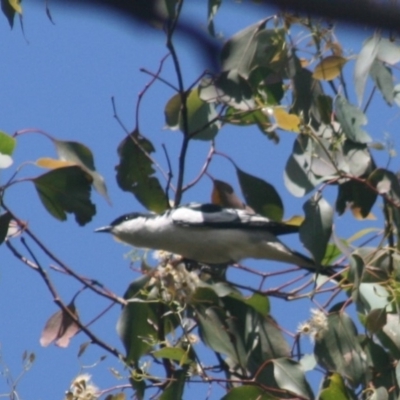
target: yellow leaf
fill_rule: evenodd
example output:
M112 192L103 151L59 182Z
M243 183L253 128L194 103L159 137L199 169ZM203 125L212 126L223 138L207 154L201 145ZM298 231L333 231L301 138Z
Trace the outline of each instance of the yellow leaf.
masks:
M351 207L351 211L352 211L354 217L358 220L375 220L377 219L375 215L374 214L370 212L366 217L363 217L361 213L361 208L359 207Z
M284 221L285 224L288 225L300 226L303 222L304 221L304 217L303 216L295 215L289 219Z
M300 61L301 67L306 68L309 64L309 60L308 60L304 58L300 58Z
M76 165L74 162L61 160L49 158L41 158L36 161L36 165L43 168L54 169L71 166Z
M281 108L275 108L273 112L274 112L274 116L276 120L278 127L284 130L296 132L300 132L299 131L300 118L296 115L294 114L290 114L283 109Z
M314 79L323 80L328 80L326 81L332 80L339 76L342 68L347 61L346 58L339 56L333 55L325 58L316 66L313 75L312 75Z
M8 1L10 5L18 14L22 14L22 8L20 4L21 0L8 0Z

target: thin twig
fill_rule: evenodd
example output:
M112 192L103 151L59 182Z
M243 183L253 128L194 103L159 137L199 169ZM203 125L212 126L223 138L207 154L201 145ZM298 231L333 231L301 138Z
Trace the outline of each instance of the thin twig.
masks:
M165 193L167 199L169 199L169 190L171 186L171 181L173 177L172 165L171 164L168 152L166 148L166 146L163 142L162 147L167 161L168 169L168 179L166 184Z
M147 74L153 77L157 80L161 82L172 89L176 92L179 92L179 89L175 86L165 79L160 77L158 74L158 72L156 73L154 73L144 68L140 68L139 71L143 73Z
M92 342L115 356L119 359L124 359L123 355L116 349L110 346L97 337L93 332L86 327L80 320L64 303L56 290L47 273L44 269L40 264L35 255L23 237L21 237L21 241L24 246L34 261L37 267L35 270L39 273L52 296L54 301L62 311L70 317L89 338Z

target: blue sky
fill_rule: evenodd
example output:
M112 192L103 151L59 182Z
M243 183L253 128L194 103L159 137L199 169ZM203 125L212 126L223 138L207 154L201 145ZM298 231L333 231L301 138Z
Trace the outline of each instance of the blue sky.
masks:
M63 223L52 218L43 208L31 183L24 182L14 186L7 193L5 201L15 214L28 222L30 227L58 257L81 274L98 280L120 295L136 275L130 269L126 254L131 250L105 235L94 235L93 230L112 221L115 217L130 211L143 209L130 194L121 192L116 183L114 167L118 162L116 149L125 134L113 117L111 96L115 97L119 117L130 130L133 126L137 96L151 77L138 71L141 67L156 72L160 59L167 53L163 32L139 25L130 26L105 14L50 5L55 26L47 18L41 2L25 2L24 7L24 37L16 21L14 30L10 30L5 18L0 18L0 29L3 39L0 82L2 103L0 109L0 129L9 133L28 128L42 129L58 139L79 141L90 147L95 157L96 168L105 177L112 203L108 204L96 193L92 194L98 213L86 227L79 227L71 216ZM95 364L104 353L91 347L79 361L76 356L80 345L87 340L80 333L66 350L53 346L43 349L39 343L40 333L48 317L57 309L39 276L15 259L5 247L0 246L0 372L7 368L15 379L22 369L22 355L25 350L36 353L37 359L17 387L22 399L42 399L61 398L72 378L80 372L81 367ZM294 135L281 132L281 143L278 147L261 135L256 128L225 127L217 137L218 149L230 155L243 170L263 178L274 184L284 199L286 209L285 218L301 213L304 200L291 197L283 185L281 172L290 153ZM142 133L157 145L156 158L166 170L167 163L160 144L165 143L175 173L181 133L164 130L163 106L174 92L158 82L148 92L143 101L140 114ZM224 2L217 19L217 29L227 38L239 30L263 18L266 12L257 5ZM27 161L56 156L52 143L41 134L27 134L19 137L12 167L2 172L1 181L5 182L16 167ZM190 85L207 67L194 48L185 38L178 37L177 46L184 72L185 85ZM107 369L112 366L124 374L123 365L110 357L95 367L84 371L94 375L95 383L103 389L121 383ZM100 336L122 350L122 346L115 332L115 323L119 313L119 307L115 307L92 327ZM393 135L398 121L398 109L392 108L382 124L382 117L377 124L371 116L367 130L378 140L383 140L386 132ZM208 150L208 143L196 142L189 151L186 178L188 182L195 177L203 164ZM209 170L214 177L230 182L240 194L233 167L228 161L217 157ZM204 30L206 23L206 5L198 1L187 1L184 15ZM80 296L82 319L91 320L106 304L85 293ZM209 202L212 184L209 179L203 178L199 184L185 195L184 201ZM80 286L67 277L51 272L60 294L67 303ZM344 29L345 50L357 52L367 34ZM278 321L292 330L309 315L309 305L290 309L296 317ZM37 176L45 171L31 165L23 165L19 178ZM369 223L343 223L343 219L336 222L352 232L367 227ZM162 76L175 84L176 79L171 65L168 61ZM273 315L277 317L287 312L281 302L274 302ZM6 380L0 376L0 395L10 390ZM34 249L46 268L50 267L50 261ZM287 238L290 244L299 249L298 241ZM372 111L381 115L382 110L373 106ZM345 71L351 78L351 67ZM248 263L257 268L261 263Z

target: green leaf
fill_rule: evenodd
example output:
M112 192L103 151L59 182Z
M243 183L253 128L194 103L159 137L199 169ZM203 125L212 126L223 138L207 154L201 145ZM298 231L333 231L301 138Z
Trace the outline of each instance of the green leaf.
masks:
M270 311L270 303L268 297L255 293L243 302L258 312L261 316L266 317L267 317Z
M285 186L294 196L301 197L313 190L323 179L316 176L311 167L313 165L312 161L314 153L314 144L312 139L307 135L303 135L299 134L295 140L292 153L289 158L285 167L284 178Z
M154 175L155 171L153 167L153 163L149 157L154 151L154 147L150 141L136 131L124 139L118 147L118 154L120 158L120 164L116 167L117 173L116 179L119 186L122 190L131 192L141 204L150 210L159 213L165 211L169 206L165 193L158 180Z
M281 357L287 357L290 352L288 345L276 323L271 316L260 313L258 309L254 308L252 304L248 304L247 300L235 295L231 295L223 298L224 307L233 318L231 322L235 322L235 331L242 342L246 352L247 368L252 373L256 373L267 360L275 359Z
M94 160L92 153L90 149L84 145L78 142L70 141L64 141L52 139L55 146L60 160L72 162L81 167L88 173L92 176L93 180L93 185L96 190L100 194L108 201L109 201L107 190L104 179L95 169Z
M89 174L80 167L76 166L55 169L32 180L43 204L49 213L58 219L62 221L66 220L66 213L73 213L79 225L84 225L89 222L96 213L96 206L91 202L90 197L92 178Z
M330 124L332 119L333 105L333 101L332 97L327 95L322 94L317 96L317 105L321 119L322 123L326 124Z
M237 174L242 192L247 204L258 213L276 221L281 221L284 214L284 210L283 203L278 193L272 185L261 179L246 173L243 171L236 167Z
M318 192L304 204L303 209L305 213L305 219L301 226L299 231L300 239L303 244L312 254L316 264L320 264L325 255L328 243L332 232L333 216L333 209L321 195Z
M386 324L383 326L382 331L383 335L377 335L381 341L385 346L390 348L392 352L391 346L394 346L397 352L392 355L397 358L398 353L400 350L400 338L398 334L400 327L400 319L398 314L392 313L386 313ZM386 337L385 341L382 340L382 336ZM389 340L390 344L387 342Z
M215 37L214 19L222 2L222 0L208 0L208 19L207 17L208 23L208 31L211 36Z
M145 288L152 278L152 274L150 272L139 277L132 282L131 283L124 294L124 299L130 299L138 296L143 289Z
M4 169L9 167L13 162L11 156L13 152L16 145L16 141L15 139L4 132L0 131L0 169Z
M371 312L367 315L366 320L366 326L369 331L373 334L378 332L379 331L386 325L387 321L387 317L386 308L383 308L379 309L378 308L371 310Z
M0 245L4 241L7 235L8 230L10 221L12 220L12 216L8 211L0 215Z
M217 118L218 115L216 111L215 107L212 103L208 103L201 99L199 95L199 88L191 90L186 100L187 107L188 129L189 136L193 139L200 140L206 140L206 141L214 139L219 130L221 125ZM183 133L184 130L184 125L182 115L180 117L180 128Z
M338 373L334 373L325 379L323 386L325 387L321 391L319 397L320 400L350 400L353 398L349 394L347 390L344 382L342 377Z
M235 325L235 319L228 315L223 308L213 306L208 308L196 307L196 318L199 324L199 332L205 344L215 351L227 355L238 365L244 367L246 358L245 351L240 333Z
M365 314L369 313L374 309L382 309L386 308L389 304L389 294L383 286L376 283L372 283L362 282L359 287L360 298L357 304L357 309Z
M377 198L377 194L369 188L364 183L357 181L349 181L339 184L338 195L336 202L336 210L340 216L345 212L349 204L353 212L359 213L362 218L366 218L369 214Z
M161 395L157 400L174 400L183 399L183 395L185 386L186 376L186 370L181 370L174 371L171 377L171 382L167 386Z
M318 362L322 367L346 377L354 388L364 381L367 370L367 363L366 356L358 341L356 328L351 318L343 312L333 312L328 315L328 321L327 329L323 329L320 333L316 341L314 352Z
M375 60L371 66L370 73L371 77L375 83L376 87L379 89L388 105L392 105L394 98L394 87L393 78L391 70L387 67L379 60Z
M249 77L250 73L254 66L258 48L261 47L261 43L263 43L266 51L268 44L270 47L273 43L273 38L278 34L278 30L268 30L266 35L260 33L265 30L265 25L268 19L265 19L240 31L230 38L224 45L221 52L222 71L228 71L235 70L241 76L246 79Z
M352 254L350 258L350 267L348 277L349 281L353 283L352 290L352 298L355 303L357 303L359 296L359 287L361 283L362 279L362 275L365 268L365 264L363 259L357 254Z
M350 104L343 96L340 95L335 98L335 105L336 115L347 138L357 143L368 143L372 141L371 137L367 133L360 128L367 123L367 119L364 113L358 108Z
M204 78L199 85L199 95L202 100L213 103L221 103L232 107L237 110L246 111L252 111L256 107L253 95L253 90L247 81L238 74L236 70L221 73L215 80L208 78Z
M157 328L159 323L159 319L152 306L152 304L138 300L134 301L132 300L124 307L117 323L117 332L125 347L127 360L132 362L136 365L141 356L149 352L153 348L152 341L156 342L158 335Z
M13 137L2 131L0 131L0 153L2 154L11 156L12 155L16 145L16 141Z
M244 385L242 386L236 387L230 390L226 395L221 398L221 400L274 400L278 399L278 398L266 392L261 388L257 386L249 385Z
M198 87L191 90L187 95L186 101L187 111L187 127L190 138L198 140L211 140L216 136L221 125L214 104L207 102L200 97L200 88ZM164 110L167 126L173 130L179 129L183 132L185 131L185 127L182 116L181 109L181 97L179 93L173 96L167 103Z
M358 105L361 105L364 93L365 87L369 73L371 67L378 53L379 43L381 39L379 35L375 34L375 35L365 41L361 50L356 60L354 74L355 86L356 96L357 94Z
M293 84L293 95L294 101L289 112L299 116L301 115L306 123L310 123L310 118L312 118L319 122L321 121L321 116L319 115L318 102L319 95L323 95L323 90L321 84L318 80L313 79L311 71L308 70L302 67L300 61L295 54L292 54L289 60L289 70L291 70L291 76Z
M378 59L381 61L390 65L397 64L400 60L400 48L395 42L390 39L384 38L380 38L378 46L377 60Z
M218 305L219 303L219 298L216 292L212 289L210 284L210 286L201 286L197 287L190 299L190 303L195 306L202 305Z
M273 360L274 370L274 377L277 384L279 388L286 390L295 395L305 399L313 399L314 397L311 389L308 383L305 378L304 372L301 367L298 363L290 359L284 358Z
M155 351L152 353L154 357L159 358L163 358L173 360L177 362L181 365L191 363L192 361L188 358L188 354L183 348L177 347L164 347L159 350Z
M179 121L181 109L181 97L180 93L177 93L169 99L164 109L164 112L166 123L169 129L174 130L178 129L179 127Z
M245 126L256 124L260 131L270 139L277 143L279 142L279 136L275 132L271 130L272 125L267 114L262 111L258 109L254 110L237 110L233 107L228 107L225 114L223 118L224 122L229 123L236 125Z

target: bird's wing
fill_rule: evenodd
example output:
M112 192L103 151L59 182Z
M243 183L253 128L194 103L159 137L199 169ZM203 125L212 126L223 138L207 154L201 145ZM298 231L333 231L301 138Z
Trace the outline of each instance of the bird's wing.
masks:
M202 204L192 203L187 205L178 207L170 211L170 215L174 223L181 226L211 227L217 229L256 229L267 230L275 235L279 235L298 232L299 228L293 225L287 225L283 223L272 221L267 218L257 214L244 210L228 208L223 208L214 204Z

